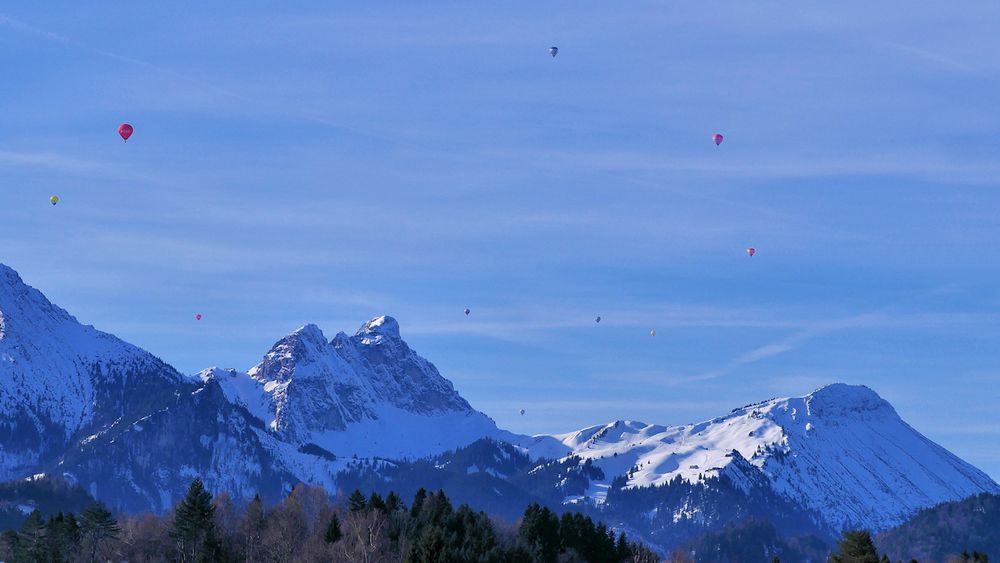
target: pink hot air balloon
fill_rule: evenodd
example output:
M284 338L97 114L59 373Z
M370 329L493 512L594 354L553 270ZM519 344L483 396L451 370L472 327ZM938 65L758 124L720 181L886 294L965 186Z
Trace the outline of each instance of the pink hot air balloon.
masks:
M202 318L202 314L199 313L195 315L196 320L200 321Z
M124 123L119 126L118 131L119 135L122 137L123 141L127 141L132 134L134 130L133 126L127 123Z
M721 143L723 142L724 138L722 134L717 133L712 136L712 138L714 142L717 146L722 144Z
M756 254L756 249L752 247L748 247L746 251L747 255L750 257L754 256L755 252Z

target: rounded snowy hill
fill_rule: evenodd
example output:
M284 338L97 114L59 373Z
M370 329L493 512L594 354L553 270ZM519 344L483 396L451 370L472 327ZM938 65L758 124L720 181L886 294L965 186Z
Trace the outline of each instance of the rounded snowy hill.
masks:
M591 460L604 471L607 479L592 484L588 495L600 501L615 477L625 475L627 487L663 485L678 477L692 483L721 474L738 481L743 468L733 467L734 459L744 458L764 476L778 495L817 512L835 529L864 528L879 530L899 523L918 509L984 492L1000 493L1000 488L990 477L917 432L900 418L890 404L866 386L831 384L803 397L773 399L736 409L726 416L693 425L667 427L632 421L618 421L561 435L537 436L523 444L536 456L561 458L572 455Z

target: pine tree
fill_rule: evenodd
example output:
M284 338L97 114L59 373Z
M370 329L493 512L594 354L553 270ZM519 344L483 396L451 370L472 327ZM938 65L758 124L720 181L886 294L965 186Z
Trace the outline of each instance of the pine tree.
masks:
M561 550L559 520L548 507L540 507L536 502L526 509L518 532L520 537L535 551L539 560L545 563L554 563Z
M382 498L379 494L373 491L367 502L367 508L372 510L376 510L383 513L387 513L387 508L385 503Z
M184 500L177 506L174 521L169 534L178 550L179 560L183 563L202 561L214 561L217 553L217 545L215 533L214 510L211 494L206 490L200 478L196 478L192 483Z
M335 511L331 516L330 520L327 525L324 535L324 541L328 544L335 544L342 536L339 519Z
M94 502L84 510L80 518L79 528L81 540L85 551L89 556L89 561L95 563L105 558L110 548L118 539L121 531L119 526L107 508L101 502Z
M426 500L427 492L422 486L415 495L413 502L411 506L410 513L411 518L417 518L422 510L424 501Z
M362 512L367 506L366 500L360 490L356 489L350 496L348 500L348 507L351 512Z
M46 526L41 516L40 511L36 509L30 513L20 530L19 535L19 550L23 557L30 561L47 561L47 555Z
M48 558L53 563L61 563L71 561L75 556L79 547L80 535L76 520L72 513L65 514L60 512L56 515L50 517L46 527Z
M401 499L394 491L390 491L385 499L385 503L387 512L392 513L405 509Z
M12 561L17 559L20 554L20 549L18 533L14 530L8 529L3 531L0 541L2 541L2 550L0 550L10 557Z
M838 552L831 555L829 559L831 563L881 563L878 554L870 534L866 531L845 531L842 536L842 539L838 541Z

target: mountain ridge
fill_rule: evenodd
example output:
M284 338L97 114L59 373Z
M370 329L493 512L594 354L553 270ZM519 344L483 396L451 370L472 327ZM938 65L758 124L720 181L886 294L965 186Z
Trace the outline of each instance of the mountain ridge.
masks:
M277 340L259 362L245 372L210 368L186 377L158 358L111 335L82 324L22 281L11 268L0 266L0 467L7 479L47 472L77 482L93 495L124 510L165 510L183 493L192 478L199 475L212 490L227 490L237 500L256 493L273 502L287 494L298 481L324 486L331 492L350 479L370 483L386 482L393 467L397 478L420 476L463 488L492 507L514 499L541 498L558 506L606 512L622 525L674 544L697 531L729 524L734 514L759 515L776 510L781 529L797 529L797 517L811 534L857 526L877 530L893 526L921 508L983 492L999 493L1000 485L909 426L884 399L867 387L833 383L802 397L775 398L733 409L729 414L694 424L667 426L619 420L562 434L522 436L500 429L490 417L472 408L435 366L405 344L396 319L383 315L364 322L352 337L340 331L329 341L319 327L309 323ZM485 443L475 461L457 472L447 455L486 439L509 445L525 456L511 467L509 449ZM681 524L688 530L680 535L667 529ZM407 462L434 458L444 465Z

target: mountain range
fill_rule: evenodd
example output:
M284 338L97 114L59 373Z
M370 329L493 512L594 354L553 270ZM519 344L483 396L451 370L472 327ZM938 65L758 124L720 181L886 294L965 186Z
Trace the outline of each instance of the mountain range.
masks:
M340 332L329 340L316 325L307 325L278 340L257 365L244 372L211 368L186 376L144 350L80 322L23 282L15 271L0 264L0 480L24 479L41 473L66 479L120 511L166 510L183 495L194 476L201 477L211 491L226 491L237 501L259 494L273 503L299 482L321 485L332 493L356 487L403 492L420 487L441 487L458 500L502 516L515 517L528 500L589 512L666 550L702 533L751 517L768 519L783 535L806 535L831 540L840 530L858 528L880 531L899 524L921 509L983 493L1000 493L998 483L906 424L889 404L868 387L831 384L803 397L773 399L741 407L711 420L679 427L620 420L558 435L522 436L499 429L491 418L473 408L433 366L404 343L397 320L384 315L365 322L353 336Z

